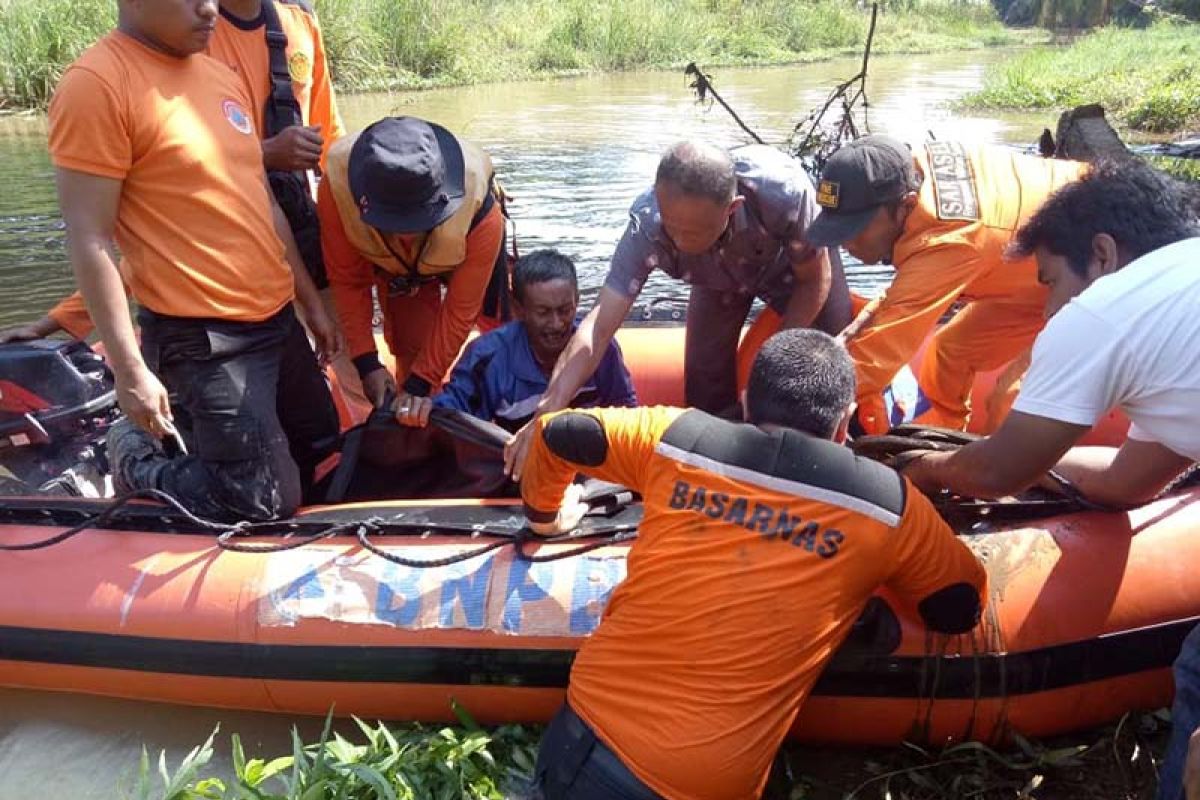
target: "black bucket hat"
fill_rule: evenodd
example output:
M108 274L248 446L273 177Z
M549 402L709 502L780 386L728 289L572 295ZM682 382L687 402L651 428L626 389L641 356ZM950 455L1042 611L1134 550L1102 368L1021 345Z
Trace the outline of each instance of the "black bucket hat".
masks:
M390 233L417 233L432 230L455 213L463 203L465 174L462 148L454 135L441 126L413 117L389 117L378 121L362 131L351 150L348 168L349 185L359 207L363 221L379 230Z
M822 210L804 234L807 241L814 246L837 246L854 237L866 227L880 206L903 197L915 185L915 171L912 155L907 145L893 138L880 135L869 135L846 144L832 154L826 163L818 184L817 201Z

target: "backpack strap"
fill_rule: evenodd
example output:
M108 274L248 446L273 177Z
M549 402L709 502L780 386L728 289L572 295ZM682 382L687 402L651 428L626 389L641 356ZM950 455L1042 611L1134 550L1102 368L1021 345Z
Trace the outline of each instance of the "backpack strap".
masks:
M303 116L293 90L287 55L288 38L284 31L273 0L261 0L265 22L265 35L268 51L271 88L265 106L263 140L280 134L287 127L303 124Z

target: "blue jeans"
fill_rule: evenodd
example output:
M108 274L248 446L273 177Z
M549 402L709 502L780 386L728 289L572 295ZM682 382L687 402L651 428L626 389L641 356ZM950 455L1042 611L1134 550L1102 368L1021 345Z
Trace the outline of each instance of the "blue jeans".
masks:
M1171 711L1172 723L1172 732L1165 760L1159 775L1159 784L1157 800L1180 800L1184 797L1182 781L1190 737L1200 726L1200 624L1188 636L1174 665L1175 695Z
M535 774L535 797L541 800L660 800L659 796L637 778L569 706L565 703L547 728L540 745Z

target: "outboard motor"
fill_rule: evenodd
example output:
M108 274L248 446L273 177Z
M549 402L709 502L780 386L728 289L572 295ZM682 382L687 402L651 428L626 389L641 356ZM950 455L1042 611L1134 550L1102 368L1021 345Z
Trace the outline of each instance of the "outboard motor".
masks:
M82 341L40 340L0 345L0 494L28 494L38 491L95 497L112 496L111 486L104 449L106 430L119 417L114 378L101 357Z

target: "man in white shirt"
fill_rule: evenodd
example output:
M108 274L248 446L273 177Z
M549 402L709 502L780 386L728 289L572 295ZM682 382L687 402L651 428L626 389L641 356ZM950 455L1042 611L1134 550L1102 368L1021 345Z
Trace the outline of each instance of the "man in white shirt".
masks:
M925 492L944 489L976 497L998 497L1024 490L1053 468L1093 501L1118 508L1147 503L1200 458L1200 228L1197 193L1137 160L1099 164L1091 173L1057 191L1019 232L1015 241L1016 254L1037 256L1040 281L1050 288L1046 314L1052 316L1034 344L1031 366L1009 417L995 434L952 453L924 453L903 470ZM1159 800L1182 798L1182 770L1189 735L1200 725L1200 627L1186 641L1176 667L1175 731L1161 777ZM1120 407L1132 421L1128 439L1121 447L1072 447L1112 407Z

